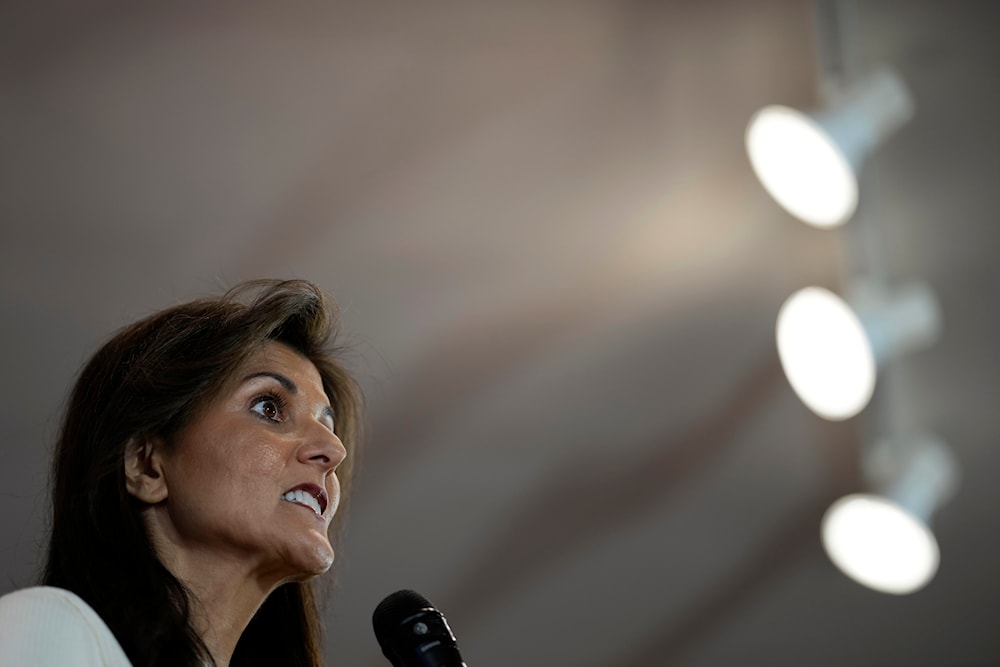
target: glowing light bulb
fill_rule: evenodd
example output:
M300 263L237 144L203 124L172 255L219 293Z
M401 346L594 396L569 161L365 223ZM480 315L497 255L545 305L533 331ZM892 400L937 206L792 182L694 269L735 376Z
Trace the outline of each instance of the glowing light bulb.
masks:
M858 174L867 156L913 116L914 104L905 83L888 68L877 68L838 92L832 103L825 108L806 113L784 106L768 106L754 115L746 130L745 143L752 167L765 188L778 203L793 215L807 223L819 227L829 227L844 223L854 214L858 201Z
M841 224L853 215L858 203L858 186L855 172L847 158L820 125L804 113L784 106L769 106L757 112L748 126L745 138L746 148L754 171L769 194L792 215L816 227L827 228Z
M777 319L776 336L779 355L783 369L795 393L814 413L831 420L842 420L854 416L866 406L875 390L876 362L873 350L860 320L846 303L830 291L817 287L807 287L793 294L782 306Z
M849 577L872 589L891 594L907 594L921 589L933 578L939 566L939 551L936 539L925 523L892 501L876 495L856 494L839 499L829 509L822 520L822 541L827 554L837 567Z

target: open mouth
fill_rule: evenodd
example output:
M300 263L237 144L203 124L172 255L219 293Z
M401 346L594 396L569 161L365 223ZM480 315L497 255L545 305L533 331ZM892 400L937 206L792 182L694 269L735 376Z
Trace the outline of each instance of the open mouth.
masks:
M282 495L282 499L291 502L305 506L312 510L319 518L323 518L324 513L328 503L325 491L317 485L308 483L301 484L286 492Z

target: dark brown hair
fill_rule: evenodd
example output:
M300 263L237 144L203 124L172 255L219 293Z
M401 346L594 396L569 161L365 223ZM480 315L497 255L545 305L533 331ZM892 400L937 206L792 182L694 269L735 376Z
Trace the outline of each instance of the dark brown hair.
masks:
M70 589L86 601L104 619L135 666L197 666L211 657L191 626L191 593L159 562L134 500L125 488L124 463L126 446L135 439L172 436L206 406L239 366L263 344L277 340L299 351L316 366L336 415L335 429L349 453L338 469L344 500L348 498L361 420L361 397L356 385L328 347L337 331L336 312L319 289L306 280L245 282L218 298L202 299L165 309L121 330L97 352L83 368L71 393L54 454L52 470L52 524L43 584ZM312 583L286 583L270 595L246 628L234 652L231 665L297 665L315 667L321 663L321 625ZM335 530L339 531L343 509L337 515Z

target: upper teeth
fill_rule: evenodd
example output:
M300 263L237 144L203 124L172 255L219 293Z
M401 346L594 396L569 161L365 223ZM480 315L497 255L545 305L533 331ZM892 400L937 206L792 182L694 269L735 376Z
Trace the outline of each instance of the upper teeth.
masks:
M300 490L294 490L286 493L281 497L285 500L301 504L311 508L317 515L322 516L322 512L318 500L310 494Z

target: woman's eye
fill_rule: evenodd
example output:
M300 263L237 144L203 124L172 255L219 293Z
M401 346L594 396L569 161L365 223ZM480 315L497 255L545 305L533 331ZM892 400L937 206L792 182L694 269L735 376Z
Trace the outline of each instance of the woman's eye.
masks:
M283 421L283 408L280 400L273 397L263 397L256 400L251 408L251 410L269 421L275 422L279 422Z

